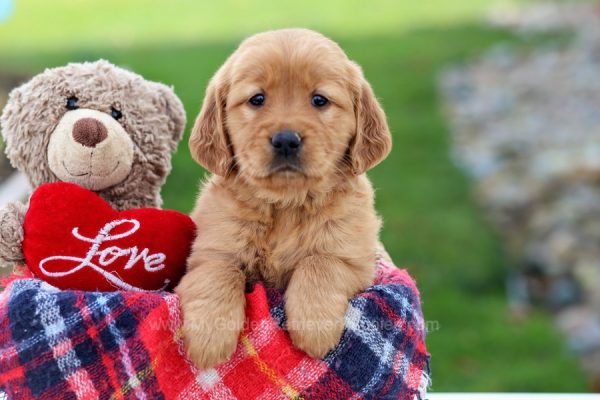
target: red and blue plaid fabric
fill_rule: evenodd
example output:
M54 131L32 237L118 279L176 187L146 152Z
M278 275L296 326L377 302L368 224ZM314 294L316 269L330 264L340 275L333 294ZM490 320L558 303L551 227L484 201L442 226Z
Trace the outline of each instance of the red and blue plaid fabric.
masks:
M234 355L229 361L213 369L198 370L185 359L180 333L181 315L177 296L167 293L61 291L37 279L23 278L12 280L0 296L0 399L267 399L423 399L429 382L428 357L424 341L425 333L418 291L408 273L380 260L376 284L351 300L345 319L346 328L340 344L322 360L313 359L293 347L285 329L282 292L257 285L247 296L247 322Z

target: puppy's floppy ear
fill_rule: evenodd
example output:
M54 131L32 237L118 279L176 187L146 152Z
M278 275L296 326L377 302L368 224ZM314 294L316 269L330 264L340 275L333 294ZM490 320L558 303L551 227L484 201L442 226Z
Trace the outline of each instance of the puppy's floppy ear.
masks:
M230 172L233 167L233 153L226 128L225 123L225 103L229 85L223 78L223 72L221 69L211 80L207 88L202 108L196 120L192 130L189 145L192 156L198 163L211 172L217 175L225 176Z
M355 102L356 126L356 133L350 144L348 155L352 171L356 175L360 175L376 165L388 155L391 149L391 136L383 109L376 98L370 85L364 78L360 71L360 84Z

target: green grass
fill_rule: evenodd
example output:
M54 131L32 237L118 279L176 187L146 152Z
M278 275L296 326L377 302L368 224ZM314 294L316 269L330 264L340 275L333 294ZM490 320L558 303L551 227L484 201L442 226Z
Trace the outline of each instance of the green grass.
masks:
M102 1L86 0L12 0L16 2L15 17L0 27L0 49L19 53L47 49L81 48L87 46L98 46L128 48L149 44L196 43L246 35L250 32L281 27L302 26L318 29L324 29L333 34L361 36L368 34L412 29L425 24L446 25L478 16L489 4L490 0L444 0L410 1L384 0L371 1L353 0L308 0L291 2L234 0L206 1L190 0L106 0Z
M508 314L504 290L505 259L497 239L484 221L470 194L470 184L449 158L449 132L440 110L436 84L437 74L443 66L475 56L497 41L520 42L507 34L479 26L471 21L491 2L486 0L413 2L381 1L367 8L351 9L362 2L331 2L315 11L318 2L304 2L278 10L273 0L251 8L247 2L224 3L203 7L185 3L193 11L182 13L179 5L146 10L144 15L134 12L141 2L119 2L108 0L101 3L106 9L78 1L69 18L49 8L25 21L25 9L11 25L0 26L0 70L27 71L32 74L48 66L103 57L132 69L151 79L173 84L186 107L190 122L195 117L208 79L235 47L239 38L250 32L285 25L301 25L319 28L337 39L352 57L360 63L385 107L394 136L394 150L387 160L370 173L377 191L377 207L386 222L381 237L397 264L408 267L417 280L421 291L426 319L439 328L428 336L435 391L586 391L586 383L575 359L568 355L548 316L538 313L526 321L515 323ZM198 181L203 173L191 160L186 145L182 144L174 160L174 170L163 191L165 206L189 212L193 205ZM67 1L45 2L38 0L28 2L27 8L38 7L66 7Z

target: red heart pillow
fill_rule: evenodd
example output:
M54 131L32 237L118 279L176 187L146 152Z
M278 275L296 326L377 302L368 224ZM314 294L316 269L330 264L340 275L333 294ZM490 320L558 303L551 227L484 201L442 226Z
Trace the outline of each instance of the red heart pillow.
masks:
M133 290L162 290L174 287L184 273L186 261L195 235L195 225L187 215L175 211L146 208L117 211L97 194L73 184L60 182L41 185L32 195L24 224L23 252L28 266L36 276L59 288L96 291Z

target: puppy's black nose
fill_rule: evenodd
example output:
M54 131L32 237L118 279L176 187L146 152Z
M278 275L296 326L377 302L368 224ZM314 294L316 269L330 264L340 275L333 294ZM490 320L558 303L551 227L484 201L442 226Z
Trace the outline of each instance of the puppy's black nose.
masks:
M298 154L300 150L302 144L302 140L299 134L294 131L287 130L278 133L273 136L271 140L271 143L275 154L285 157L294 156Z

